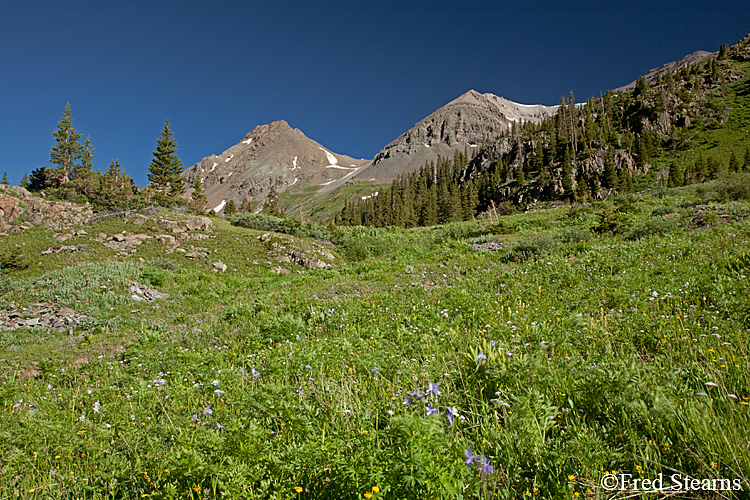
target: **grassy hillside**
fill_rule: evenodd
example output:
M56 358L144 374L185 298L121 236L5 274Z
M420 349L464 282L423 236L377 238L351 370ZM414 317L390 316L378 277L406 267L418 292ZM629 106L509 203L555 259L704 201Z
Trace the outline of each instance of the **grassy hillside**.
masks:
M89 227L63 244L87 246L81 251L41 254L57 245L50 230L38 228L12 233L0 241L3 268L0 289L3 321L35 319L44 310L67 307L86 318L57 330L31 325L0 332L4 440L0 441L0 498L341 498L627 498L633 491L609 492L600 485L603 476L614 471L645 479L679 474L681 478L738 479L745 491L670 492L676 498L747 498L750 463L750 365L748 275L750 268L750 227L745 175L739 174L716 182L616 197L577 208L555 207L530 213L424 228L294 228L298 249L319 245L304 234L328 238L333 267L308 270L260 234L216 218L207 239L185 241L177 248L152 237L125 254L103 246L108 236L163 233L153 225L111 219ZM133 283L170 295L151 302L134 298Z

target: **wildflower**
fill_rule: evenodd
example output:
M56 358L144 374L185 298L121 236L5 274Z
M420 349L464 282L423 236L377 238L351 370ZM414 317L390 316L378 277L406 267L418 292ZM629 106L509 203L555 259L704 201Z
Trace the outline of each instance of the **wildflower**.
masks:
M294 488L295 492L299 494L299 492L300 494L303 490L304 489L298 486Z
M225 391L217 389L217 390L214 391L214 395L219 396L225 392Z
M212 409L207 405L204 409L203 414L204 416L208 416L213 414L214 413Z
M93 411L98 414L102 406L98 400L94 403L93 407Z
M374 486L373 485L372 490L374 493L378 493L380 490L378 486Z
M466 461L465 462L468 467L472 467L471 466L474 460L479 458L481 457L473 455L471 449L466 449L464 453L466 457Z
M421 392L417 391L411 391L409 394L417 401L421 401L425 399L425 394Z
M372 374L373 376L377 375L381 375L380 374L378 370L378 366L376 365L372 370Z
M368 493L364 493L364 497L369 500L373 496L371 492L366 492Z
M192 488L195 493L199 493L202 489L201 486L195 486Z
M575 475L573 475L571 474L568 478L569 481L574 481L575 479Z
M477 363L483 360L487 360L487 356L481 352L475 357L474 362Z
M191 418L191 419L193 423L197 423L199 422L199 418L197 414L193 414Z
M395 415L393 414L395 413L391 410L387 410L386 413L391 416Z
M428 386L427 390L427 394L431 393L436 395L440 395L441 393L440 389L439 388L439 383L429 383Z
M309 365L307 365L304 367L308 370L312 370L313 369L311 365L307 364Z
M427 416L436 415L438 414L438 410L436 408L432 408L430 404L426 406Z
M255 379L259 378L260 374L260 372L253 366L251 369L251 373Z
M490 457L476 457L477 459L475 462L479 470L480 474L483 478L490 474L494 472L494 466L490 465Z
M85 414L84 414L79 417L79 421L84 422L86 419Z
M451 428L453 425L453 419L458 415L458 411L456 408L452 407L448 407L447 411L447 415Z
M214 380L213 379L212 384L214 387L218 387L220 385L220 381L218 380Z
M226 427L221 424L217 422L215 427L216 427L217 430L219 430L226 429L224 428Z

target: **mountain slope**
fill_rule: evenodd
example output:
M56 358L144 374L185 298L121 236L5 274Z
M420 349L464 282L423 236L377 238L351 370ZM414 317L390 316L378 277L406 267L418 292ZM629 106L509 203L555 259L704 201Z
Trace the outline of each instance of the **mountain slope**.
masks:
M494 140L497 136L511 128L514 122L537 122L556 113L557 106L531 105L519 104L489 93L483 94L470 90L426 117L381 150L369 166L353 176L353 180L370 180L377 184L390 182L400 175L412 172L423 166L426 162L435 161L438 156L452 157L456 149L473 148Z
M660 76L670 72L674 72L689 66L710 56L713 56L717 53L700 50L698 50L681 58L679 61L673 61L652 69L643 76L648 84L653 84ZM615 89L614 92L623 92L633 90L636 85L636 79L628 84Z
M230 199L239 205L246 197L262 202L273 184L279 192L288 191L300 192L308 187L314 191L331 185L339 179L349 178L367 164L368 160L359 160L332 152L282 120L270 124L257 126L235 145L218 155L211 155L184 171L183 176L188 186L192 186L194 179L199 176L210 205L218 213Z

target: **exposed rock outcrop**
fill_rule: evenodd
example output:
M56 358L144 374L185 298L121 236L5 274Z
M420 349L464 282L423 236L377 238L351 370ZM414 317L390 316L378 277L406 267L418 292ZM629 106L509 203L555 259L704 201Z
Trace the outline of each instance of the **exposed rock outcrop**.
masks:
M7 231L20 217L32 225L42 226L57 231L64 230L72 227L84 225L93 217L93 213L89 205L79 205L67 202L51 201L33 195L24 188L16 186L3 186L0 191L0 231Z

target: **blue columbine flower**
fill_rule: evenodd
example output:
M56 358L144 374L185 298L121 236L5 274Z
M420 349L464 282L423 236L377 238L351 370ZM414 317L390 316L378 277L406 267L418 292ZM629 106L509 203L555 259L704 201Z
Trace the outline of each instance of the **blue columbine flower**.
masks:
M372 370L372 374L373 376L377 375L381 375L380 374L378 370L378 366L376 365Z
M259 378L260 374L260 372L253 366L251 369L251 373L254 377L255 379Z
M224 428L226 427L221 424L217 422L215 427L216 427L217 430L219 430L226 429Z
M481 476L484 477L494 472L494 467L490 463L490 458L486 456L484 457L474 457L477 459L475 462L479 471Z
M308 370L312 370L313 369L311 365L307 364L305 368Z
M466 449L464 453L464 454L466 458L465 462L468 467L471 467L472 464L475 459L479 459L481 457L473 455L471 449Z
M218 380L214 380L213 379L212 384L214 387L218 387L220 385L220 381Z
M438 414L438 410L436 408L432 408L430 404L426 406L427 416L436 415Z
M214 395L219 396L221 396L225 391L217 389L217 390L214 391Z
M208 416L213 414L214 413L212 409L207 405L204 409L203 414L204 416Z
M431 393L436 395L440 395L441 393L440 389L439 388L439 383L429 383L428 385L427 392L426 390L427 394Z
M453 426L453 422L454 418L458 415L458 411L456 408L452 407L448 407L447 412L447 416L451 427Z
M102 406L99 401L96 401L93 406L93 411L98 414Z
M475 357L474 362L477 363L482 360L486 360L487 358L487 356L481 352Z

